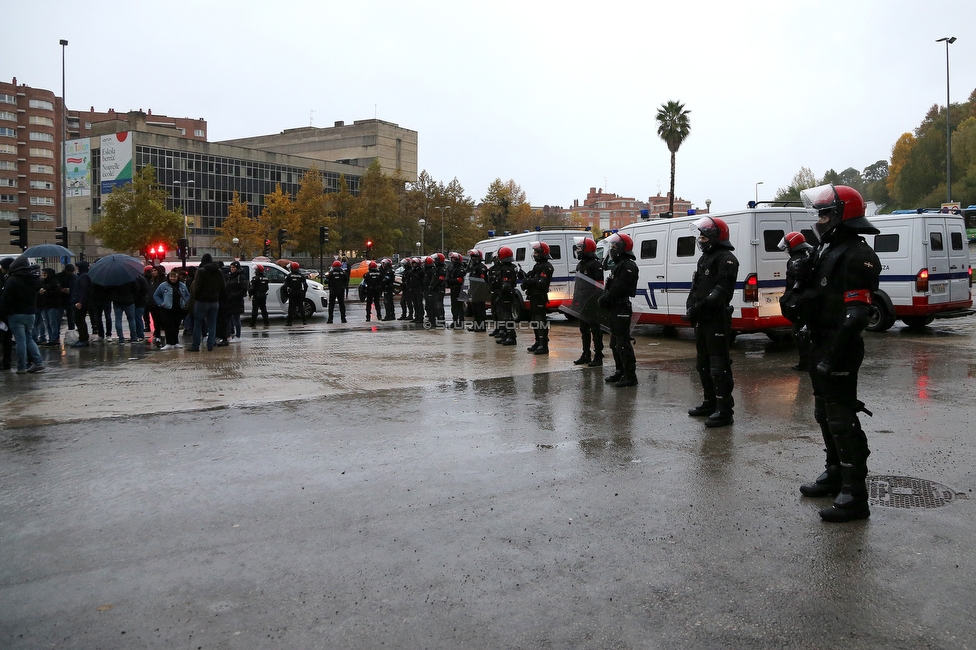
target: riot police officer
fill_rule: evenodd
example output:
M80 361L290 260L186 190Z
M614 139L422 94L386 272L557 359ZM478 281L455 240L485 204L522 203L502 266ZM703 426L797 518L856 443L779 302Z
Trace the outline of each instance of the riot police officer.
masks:
M613 264L610 275L605 284L604 293L599 300L600 307L609 311L611 327L610 344L615 364L615 372L606 378L605 382L612 383L618 387L636 386L638 382L636 375L636 357L634 352L630 333L632 309L630 299L636 295L639 272L633 252L633 240L629 235L622 233L614 233L607 239Z
M348 276L346 271L342 267L341 261L335 260L332 264L330 270L325 274L325 278L329 291L329 302L327 323L331 325L334 321L334 312L336 304L338 303L341 322L346 323L346 313L344 296L348 282Z
M265 267L259 264L255 266L255 273L250 282L248 289L248 295L251 299L252 303L250 326L252 328L256 327L257 319L259 312L262 316L265 328L269 325L269 320L267 308L267 297L269 290L269 280L265 273Z
M522 287L526 294L530 307L530 324L534 333L535 343L527 348L528 352L538 355L549 355L549 327L547 316L548 292L554 270L550 260L550 248L548 244L540 241L530 243L533 252L534 266L522 281Z
M413 320L413 298L410 292L410 277L413 273L412 262L411 258L403 258L402 262L401 281L401 294L400 301L401 315L397 320Z
M381 319L386 321L395 320L395 307L394 303L395 281L395 273L392 260L389 258L385 258L380 262L381 285L384 307L384 317Z
M362 281L365 287L366 297L366 321L370 321L371 317L372 307L375 305L377 320L382 320L382 313L380 303L383 279L378 264L374 261L369 261L366 273L364 273Z
M707 416L705 427L720 427L732 424L734 416L732 391L734 387L729 349L731 336L731 303L739 266L725 221L717 217L703 217L692 223L691 230L697 234L698 246L702 251L686 303L687 317L695 329L696 347L696 369L701 380L704 397L701 405L688 410L690 416Z
M306 317L304 307L304 302L307 289L307 283L304 277L300 272L300 264L297 262L291 262L290 267L291 271L286 279L284 288L288 301L288 313L286 325L291 325L295 316L300 316L303 324L306 324Z
M426 275L425 270L419 257L414 257L411 261L411 273L407 285L410 292L413 303L413 321L415 324L422 325L424 321L424 283Z
M447 286L450 293L450 299L452 318L451 328L464 328L464 304L460 298L466 273L466 269L461 254L453 251L450 255L450 264L447 269L446 280Z
M502 246L497 253L496 273L498 326L501 330L495 342L502 345L511 346L517 345L517 338L515 316L515 304L520 299L516 289L518 278L519 270L514 263L514 254L510 246Z
M493 258L491 267L488 267L486 278L490 293L490 303L492 316L495 326L493 330L489 332L489 336L497 338L502 335L504 329L501 325L500 304L499 300L501 293L501 283L498 271L500 267L500 261L497 252Z
M790 232L777 244L780 251L789 251L789 258L786 269L786 285L783 296L780 297L781 312L792 324L792 337L798 351L798 363L791 367L798 371L807 371L809 367L809 330L805 328L803 321L795 307L799 288L797 278L801 275L805 277L810 270L813 262L812 254L814 250L801 232Z
M483 260L482 252L477 249L472 249L468 252L469 262L468 270L469 284L472 294L470 305L473 324L472 331L485 331L486 312L485 299L482 288L475 280L481 281L482 285L488 281L488 269Z
M442 327L445 322L444 300L447 286L447 276L446 257L441 253L435 253L426 259L433 261L429 269L428 282L426 286L426 295L428 318L431 327Z
M580 319L579 327L582 341L582 354L573 364L578 365L586 364L590 367L602 367L604 357L603 352L604 347L603 332L598 322L590 322ZM576 273L585 276L598 283L602 283L604 279L603 266L597 258L595 241L589 237L580 237L574 247L578 261L576 268ZM590 351L591 339L593 347L593 356Z
M869 413L857 398L857 375L864 356L862 333L868 323L873 293L878 290L881 265L877 256L861 235L880 232L865 217L865 203L860 194L850 187L829 184L801 191L801 197L806 207L817 211L819 218L816 227L822 242L810 277L798 279L803 287L799 308L811 332L810 371L815 401L815 418L820 426L826 447L825 470L814 482L800 485L800 493L808 497L835 496L833 504L819 512L822 519L833 522L845 522L869 517L866 461L870 453L866 437L857 416L858 411Z

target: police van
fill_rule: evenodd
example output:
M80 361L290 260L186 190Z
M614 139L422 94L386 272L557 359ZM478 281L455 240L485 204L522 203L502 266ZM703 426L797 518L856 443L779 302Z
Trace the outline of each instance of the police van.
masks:
M269 315L288 315L288 304L283 292L285 280L290 272L279 266L273 261L263 261L257 259L249 261L240 261L241 269L249 283L255 272L255 267L260 264L265 270L265 274L269 281L269 290L266 304ZM322 284L313 280L306 279L308 287L303 306L304 318L309 318L318 312L324 312L328 305L328 292ZM178 261L174 262L165 261L161 263L167 271L182 268L182 262ZM246 296L244 313L251 314L251 299ZM200 262L188 262L187 266L197 267ZM229 274L229 262L225 262L223 269Z
M539 241L546 243L550 249L550 262L554 268L548 294L547 311L553 312L558 310L561 305L571 305L575 281L575 270L577 262L573 253L574 239L582 237L592 238L592 233L583 229L575 230L543 230L539 229L512 235L493 237L480 241L473 247L483 252L485 264L490 267L502 245L513 249L515 265L528 273L535 264L531 247L532 242ZM527 308L524 294L518 289L523 305Z
M875 235L865 235L865 240L874 248L882 265L879 290L874 295L871 321L867 329L873 331L885 331L900 319L910 328L921 328L938 318L951 318L972 314L972 267L963 214L948 214L937 209L901 210L885 215L873 215L868 218L882 233Z
M740 265L735 291L731 303L733 308L732 329L735 333L764 332L772 338L786 337L791 324L781 313L779 299L785 289L786 262L789 257L777 247L784 235L792 231L802 232L810 239L818 216L802 207L777 207L761 203L741 211L711 215L702 214L640 222L620 228L617 232L629 234L634 242L634 252L640 273L637 294L632 303L639 324L692 327L686 316L686 303L698 262L697 231L692 229L692 224L704 216L714 216L722 219L728 224L731 242Z

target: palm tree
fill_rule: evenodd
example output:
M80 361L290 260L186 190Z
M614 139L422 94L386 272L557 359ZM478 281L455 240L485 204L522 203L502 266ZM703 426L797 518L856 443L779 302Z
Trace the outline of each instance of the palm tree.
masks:
M669 199L669 213L673 215L675 178L675 163L677 151L690 132L689 112L680 102L669 101L659 108L656 115L656 119L659 124L657 133L665 142L671 154L671 173Z

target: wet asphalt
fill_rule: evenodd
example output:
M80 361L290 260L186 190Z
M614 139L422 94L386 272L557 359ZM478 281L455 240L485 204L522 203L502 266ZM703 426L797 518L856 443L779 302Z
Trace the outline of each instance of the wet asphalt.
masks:
M210 353L113 345L45 352L50 370L37 376L0 376L0 648L976 648L974 522L976 361L974 318L938 322L918 333L901 327L868 336L860 397L875 414L862 420L871 445L871 477L911 477L945 486L951 499L937 507L901 507L876 494L870 520L840 525L821 522L816 511L830 501L800 498L796 485L819 474L823 459L808 377L790 369L795 353L761 335L740 336L733 349L736 407L734 426L710 430L684 412L699 400L692 339L643 328L636 335L639 387L616 390L602 381L611 370L575 367L580 335L572 323L554 323L550 356L527 355L528 331L514 348L499 346L482 332L426 331L396 321L366 323L357 308L347 324L245 328L243 341Z

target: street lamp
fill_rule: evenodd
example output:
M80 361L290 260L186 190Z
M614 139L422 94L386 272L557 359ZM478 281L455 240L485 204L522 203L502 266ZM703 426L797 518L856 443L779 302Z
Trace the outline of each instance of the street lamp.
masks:
M451 207L449 206L434 206L434 209L440 210L442 219L441 220L441 252L444 253L444 215L445 211Z
M422 247L422 243L418 241L418 242L415 243L418 253L418 255L420 255L421 247Z
M946 115L946 128L947 146L946 165L947 187L947 203L951 203L951 132L950 111L949 56L949 45L958 40L954 37L944 37L936 40L936 42L945 42L946 46L946 80L947 92Z
M61 174L62 203L61 218L61 226L67 226L66 196L67 198L66 177L66 131L67 111L65 101L65 53L68 42L66 39L60 39L59 43L62 47L62 112L61 119L62 123L61 144L61 158L60 162Z
M234 258L239 260L242 256L241 254L238 246L241 240L237 237L233 237L235 238L232 238L232 242L234 249L234 251L238 253L238 255Z
M706 202L706 209L709 214L710 212L710 207L712 202L711 199L706 199L705 204Z
M186 195L194 188L190 187L193 186L195 182L193 179L189 179L186 183L186 192L181 192L181 206L183 209L184 235L184 239L187 239L187 220L188 222ZM174 180L173 184L178 187L182 186L180 180Z
M424 238L424 234L427 223L426 219L419 219L418 224L421 230L421 240L420 244L421 250L421 255L425 255Z
M764 183L763 181L760 181L755 184L755 201L758 205L758 186Z

